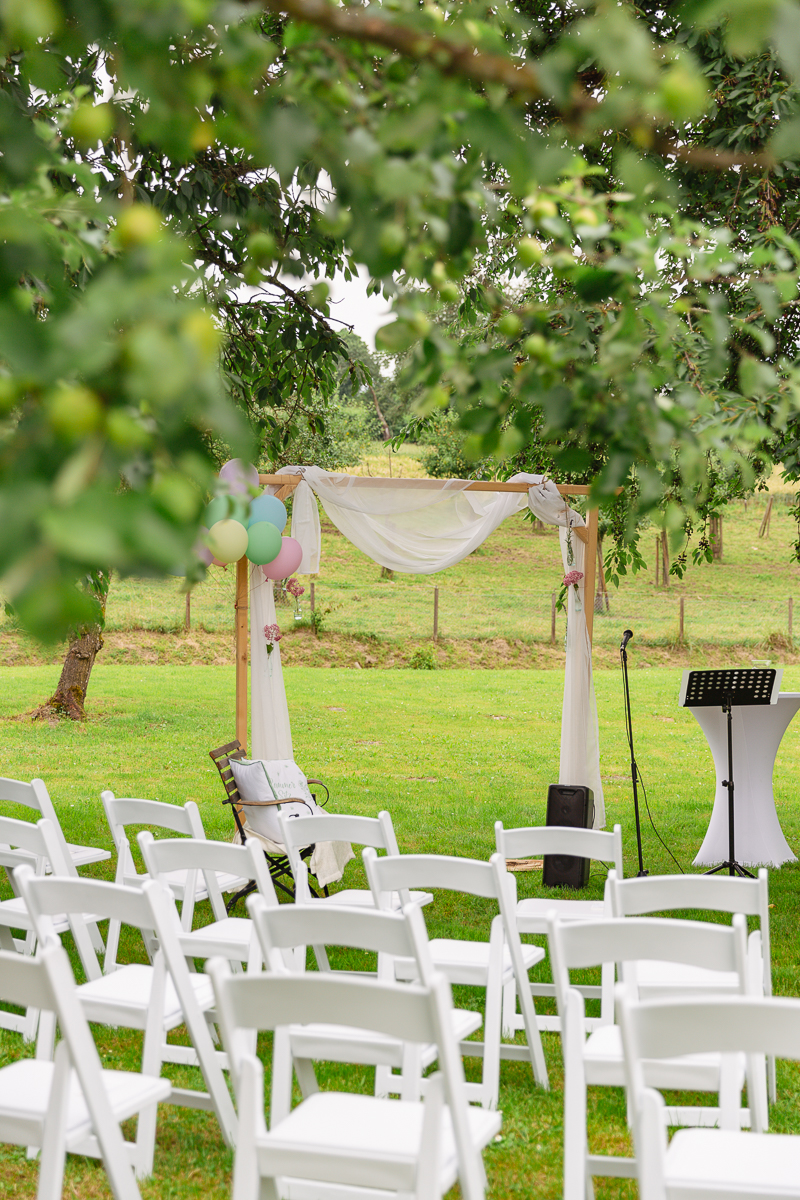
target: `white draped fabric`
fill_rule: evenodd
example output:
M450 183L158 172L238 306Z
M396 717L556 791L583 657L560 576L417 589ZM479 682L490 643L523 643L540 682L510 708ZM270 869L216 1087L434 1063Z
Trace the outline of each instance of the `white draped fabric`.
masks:
M299 573L316 573L319 569L321 539L317 497L332 523L366 555L385 568L411 574L433 574L456 564L477 548L507 517L523 509L527 503L540 520L561 526L563 569L583 571L584 545L577 537L570 538L574 562L567 563L568 529L585 524L582 516L570 509L554 484L537 475L517 474L512 480L529 484L528 494L468 491L470 480L393 480L346 476L309 466L282 468L282 473L304 475L293 496L292 533L304 549ZM582 582L577 593L570 587L568 601L568 627L559 780L562 784L591 786L595 797L595 826L604 827L605 815L599 761L597 717ZM262 727L258 736L266 740L271 708L276 716L276 744L292 746L278 648L272 652L273 670L267 681L258 661L266 659L262 626L275 620L272 590L269 585L270 616L260 619L254 606L251 630L253 673L253 755L260 757L291 757L291 752L261 753L256 736L256 711ZM256 582L261 570L251 572L251 597L265 590ZM263 696L257 701L255 692L263 687Z
M291 731L281 663L280 644L275 644L271 653L267 653L264 626L277 623L273 583L265 579L260 567L250 564L250 643L251 683L251 757L266 760L293 759Z

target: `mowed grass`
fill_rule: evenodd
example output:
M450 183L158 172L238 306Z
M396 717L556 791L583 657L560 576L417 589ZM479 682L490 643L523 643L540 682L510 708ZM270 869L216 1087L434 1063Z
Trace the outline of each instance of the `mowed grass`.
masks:
M286 669L296 759L306 771L330 782L332 811L375 815L382 807L391 811L401 850L488 857L494 849L494 820L510 825L543 823L547 785L558 778L562 675L551 671L359 671ZM233 736L233 668L224 667L118 667L99 664L93 676L87 724L35 724L14 718L48 694L53 668L7 668L2 672L0 774L25 779L40 775L47 783L69 840L112 847L99 798L100 790L179 803L196 799L209 836L229 840L233 829L208 750ZM631 675L637 753L652 814L662 838L686 871L701 842L710 815L714 786L710 753L694 718L676 706L680 671L642 669ZM561 1194L563 1092L560 1047L556 1035L544 1036L552 1088L544 1094L521 1063L502 1064L503 1139L486 1153L492 1196L557 1199ZM154 1176L141 1187L144 1198L227 1197L232 1160L210 1115L166 1106L160 1112ZM636 849L618 671L599 671L596 678L608 825L622 824L626 873L635 873ZM798 912L800 869L795 863L770 873L775 991L800 995ZM486 937L490 911L482 902L439 894L425 913L430 936ZM790 846L800 847L800 806L797 802L800 750L796 729L790 726L779 754L774 780L778 812ZM608 1088L590 1090L591 1144L613 1154L629 1147L623 1096ZM0 1147L0 1180L5 1196L34 1197L37 1172L18 1149ZM781 1065L779 1102L772 1111L773 1128L799 1132L800 1075L793 1065ZM102 1169L84 1159L69 1160L66 1193L80 1198L109 1195ZM138 1036L102 1030L97 1036L106 1064L136 1066L140 1049ZM676 870L643 813L645 866L653 873ZM322 1084L370 1090L372 1073L362 1068L321 1070ZM633 1183L611 1180L597 1183L597 1197L633 1197ZM520 895L543 895L538 873L517 875ZM5 1061L24 1052L16 1034L0 1036ZM342 886L366 885L359 859L348 866ZM600 898L606 872L596 863L586 895ZM783 690L800 689L800 667L787 669ZM195 1071L168 1067L171 1077L198 1086ZM459 988L458 1003L478 1006L481 998ZM130 937L125 950L141 959L142 944ZM101 863L90 872L109 879L113 866ZM269 1067L269 1042L262 1039L261 1052ZM466 1068L473 1078L479 1064L471 1059Z

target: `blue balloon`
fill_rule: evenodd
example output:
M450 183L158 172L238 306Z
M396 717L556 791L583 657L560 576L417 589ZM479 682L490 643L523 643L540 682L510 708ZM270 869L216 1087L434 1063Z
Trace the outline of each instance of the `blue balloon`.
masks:
M275 496L265 492L252 501L250 512L247 524L248 528L259 522L267 522L274 525L281 534L287 522L287 513L284 504Z

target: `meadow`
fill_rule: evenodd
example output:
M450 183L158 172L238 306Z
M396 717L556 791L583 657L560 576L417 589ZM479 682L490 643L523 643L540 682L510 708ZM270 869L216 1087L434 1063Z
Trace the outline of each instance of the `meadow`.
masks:
M543 822L547 784L557 779L562 677L555 670L320 670L288 666L286 676L296 759L308 773L323 777L332 788L331 810L373 815L384 807L392 813L401 849L488 857L494 849L493 823L530 824ZM208 750L233 736L233 666L120 665L100 662L94 671L86 724L49 723L20 720L46 693L54 674L51 666L5 667L0 695L0 774L25 779L40 775L47 783L69 840L112 847L99 799L101 789L179 803L196 799L209 836L229 840L233 828ZM683 870L690 870L710 815L714 786L710 752L692 716L677 706L680 671L674 668L638 668L631 679L637 753L657 831ZM561 1195L562 1079L558 1037L544 1034L552 1091L538 1090L522 1064L503 1063L500 1102L504 1115L503 1138L486 1153L492 1196L554 1199ZM231 1159L209 1114L163 1106L160 1113L154 1176L141 1187L145 1200L228 1196ZM636 851L619 671L600 669L596 676L607 823L622 825L626 875L635 872ZM769 873L775 989L781 994L800 995L797 916L800 869L796 863ZM790 845L800 846L800 818L796 782L800 775L800 740L791 726L780 751L774 779L778 814ZM438 896L425 914L431 936L485 937L489 913L484 903ZM628 1144L623 1097L611 1090L589 1091L592 1144L619 1153ZM34 1197L37 1171L16 1148L0 1147L0 1178L5 1196ZM772 1128L799 1131L800 1072L782 1064ZM65 1194L89 1198L109 1195L102 1169L87 1160L70 1159ZM97 1036L106 1065L137 1065L139 1038L102 1031ZM651 873L678 870L644 814L644 863ZM597 1183L597 1197L633 1197L636 1189L624 1180ZM540 873L518 874L520 894L542 895ZM0 1034L0 1053L7 1060L24 1052L16 1035ZM370 1088L369 1070L348 1070L347 1087ZM601 897L605 871L596 863L586 894ZM343 886L365 885L358 859L347 867ZM788 666L783 690L800 690L800 667ZM333 1068L321 1071L322 1084L335 1085L341 1076ZM459 988L458 1003L474 1006L480 999ZM166 1069L177 1081L192 1077L190 1069ZM99 864L88 872L110 878L111 864ZM127 953L141 958L141 944L130 941ZM270 1046L261 1043L267 1065Z

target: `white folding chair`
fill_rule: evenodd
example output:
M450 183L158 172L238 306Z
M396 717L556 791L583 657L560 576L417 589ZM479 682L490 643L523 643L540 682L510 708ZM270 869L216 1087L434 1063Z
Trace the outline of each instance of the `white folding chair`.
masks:
M315 905L267 906L261 897L247 901L269 971L275 974L304 973L306 964L306 949L309 944L336 945L378 954L377 977L384 981L394 981L394 959L414 960L418 979L427 986L433 974L424 921L417 905L410 904L400 913L374 909L334 908ZM312 1026L293 1025L275 1032L273 1051L271 1117L289 1115L293 1061L304 1096L316 1091L310 1062L314 1059L371 1065L376 1066L375 1091L376 1096L400 1095L403 1100L417 1100L425 1089L421 1074L436 1061L437 1047L404 1044L395 1039L356 1029L346 1029L325 1023ZM453 1034L458 1043L480 1027L481 1019L478 1013L452 1008L451 1013ZM364 973L354 971L353 978L365 977ZM400 1077L392 1075L394 1069L400 1070Z
M83 866L110 859L111 851L101 848L67 842L47 789L43 781L39 778L26 782L0 777L0 801L8 801L25 806L39 813L41 817L50 820L54 827L70 874L77 874L77 868Z
M296 898L299 903L313 903L337 906L375 906L370 889L346 888L325 897L313 897L308 886L308 872L298 852L311 843L330 841L344 841L358 845L384 851L392 857L400 854L390 814L382 810L376 818L327 813L311 816L290 817L283 813L278 816L285 846L295 880ZM414 892L413 894L395 895L392 899L392 907L398 911L411 901L424 905L430 903L433 898L428 892Z
M167 887L170 878L189 878L191 873L201 874L212 911L212 922L192 930L191 909L185 902L181 914L180 947L188 959L204 959L217 955L227 958L236 970L240 963L248 963L248 969L259 969L262 959L252 921L248 918L228 916L217 881L219 875L240 878L248 883L253 882L266 905L276 906L278 901L262 848L255 840L249 839L245 846L202 839L187 838L155 840L149 830L142 830L137 838L148 874L154 880Z
M0 1141L42 1149L37 1200L61 1200L66 1151L102 1158L115 1200L139 1200L139 1194L119 1123L149 1110L170 1096L170 1081L132 1072L102 1069L96 1048L76 995L75 983L66 953L57 942L42 946L35 960L0 950L0 996L5 1001L54 1013L63 1035L52 1062L36 1058L21 1059L0 1068Z
M618 997L641 1200L751 1200L774 1196L786 1200L800 1198L800 1136L705 1128L678 1130L667 1143L662 1097L648 1086L646 1062L655 1055L681 1056L702 1053L778 1057L800 1060L800 1001L795 999L727 996L707 998L637 1001L621 984Z
M108 789L100 794L117 851L116 883L125 886L138 887L148 876L138 873L132 855L128 827L139 825L152 829L163 829L197 840L205 840L205 833L198 807L192 800L181 806L157 801L116 797ZM162 877L180 904L182 923L191 930L194 902L208 898L205 884L196 871L178 870ZM216 878L220 892L239 892L246 884L245 879L225 873ZM115 961L118 948L119 923L113 920L109 925L107 935L111 962Z
M497 903L499 911L492 921L489 941L436 938L429 943L434 969L443 971L450 982L485 989L484 1042L461 1041L462 1055L483 1057L482 1083L467 1083L468 1097L491 1109L498 1104L500 1058L530 1061L536 1082L547 1089L548 1077L536 1016L529 988L528 970L544 958L544 949L520 943L513 916L516 903L516 879L506 871L505 861L495 854L488 863L468 859L433 855L404 855L379 858L371 847L363 851L364 864L376 906L389 909L393 894L413 887L438 888L489 899ZM515 982L521 1001L527 1041L527 1046L501 1044L502 988ZM395 966L397 978L414 978L414 964L409 960L397 960Z
M625 1080L620 1027L606 1023L588 1032L584 1014L585 999L570 985L569 970L582 970L608 962L621 965L622 978L634 989L638 967L652 958L689 966L704 965L707 989L712 991L715 975L727 989L731 975L736 977L742 995L747 987L746 923L743 916L736 916L732 926L657 918L563 923L554 913L549 922L550 955L561 1017L565 1080L564 1117L564 1200L586 1200L593 1176L634 1177L636 1160L620 1156L589 1154L587 1131L586 1091L588 1086L622 1087ZM695 1125L722 1122L736 1129L753 1119L758 1128L766 1121L766 1097L763 1065L739 1061L728 1065L727 1073L718 1056L708 1055L676 1061L661 1061L669 1056L656 1055L647 1063L648 1084L660 1088L719 1093L719 1107L670 1107L666 1112L671 1124ZM741 1108L741 1088L747 1075L750 1110Z
M26 863L39 875L44 875L49 865L58 875L65 875L68 869L52 822L42 818L35 824L10 818L0 817L0 864L9 874L16 893L13 871L17 867ZM18 895L0 902L0 949L33 955L36 945L35 928L24 900ZM25 1014L16 1014L0 1008L0 1027L22 1033L25 1041L31 1041L35 1039L39 1015L37 1009L29 1008ZM64 914L58 914L55 920L55 928L59 934L70 930L70 923ZM25 941L14 938L14 930L26 932Z
M77 877L79 867L110 859L111 851L101 848L67 842L61 825L48 791L43 781L37 778L29 782L0 777L0 802L12 802L39 813L41 818L49 820L53 827L55 838L59 845L66 874ZM102 954L105 946L95 923L89 923L89 929L95 949ZM57 873L49 859L45 863L45 872Z
M180 929L174 902L162 885L146 879L137 889L99 881L36 877L29 866L16 868L15 876L34 923L40 943L50 943L56 937L51 921L55 914L68 913L88 978L76 991L87 1019L96 1023L143 1031L142 1071L158 1077L164 1061L200 1067L208 1092L173 1087L170 1103L215 1111L225 1142L235 1144L237 1121L222 1069L224 1062L215 1050L207 1021L213 1008L213 994L206 976L190 973L180 945ZM156 948L152 964L130 963L102 972L81 923L80 913L88 909L99 916L138 928ZM137 1175L151 1174L155 1138L156 1106L139 1116L134 1158ZM191 1047L167 1043L167 1034L185 1023L192 1043Z
M225 961L212 958L207 967L213 981L224 1042L228 1048L241 1120L234 1167L232 1200L295 1196L370 1198L391 1195L418 1200L436 1200L458 1180L464 1200L483 1200L485 1183L480 1151L497 1135L501 1123L500 1114L470 1107L466 1101L462 1066L451 1030L449 985L442 975L436 973L427 987L312 973L296 976L232 975ZM437 1046L440 1071L430 1079L423 1101L403 1101L342 1092L314 1092L292 1111L266 1126L263 1104L263 1067L249 1049L254 1031L296 1024L313 1025L319 1022L374 1032L405 1042Z
M749 991L772 996L772 987L768 881L767 870L762 868L755 879L717 875L680 875L652 876L623 880L610 872L607 886L611 912L614 917L640 916L669 911L702 911L739 914L758 919L758 929L753 930L748 939ZM642 998L669 995L673 989L704 988L707 979L702 966L691 967L652 961L639 966L638 984ZM774 1102L776 1095L775 1060L768 1059L769 1099ZM732 975L728 986L738 991L738 981ZM719 982L715 985L718 990L725 983Z
M539 826L505 829L498 820L495 824L496 848L504 860L540 857L551 854L585 858L613 864L619 879L623 874L621 827L615 824L613 832L557 826ZM609 915L604 900L570 899L546 896L520 899L516 906L516 924L520 935L547 935L547 915L554 911L562 921L597 920ZM588 1028L595 1028L605 1020L612 1020L614 976L612 968L605 968L601 985L582 984L577 988L585 998L601 1000L601 1017L587 1017ZM508 1037L523 1027L522 1015L517 1012L516 990L508 989L504 995L503 1034ZM560 1021L557 1015L536 1013L540 1030L560 1031ZM530 984L532 996L555 998L555 984L546 982Z

